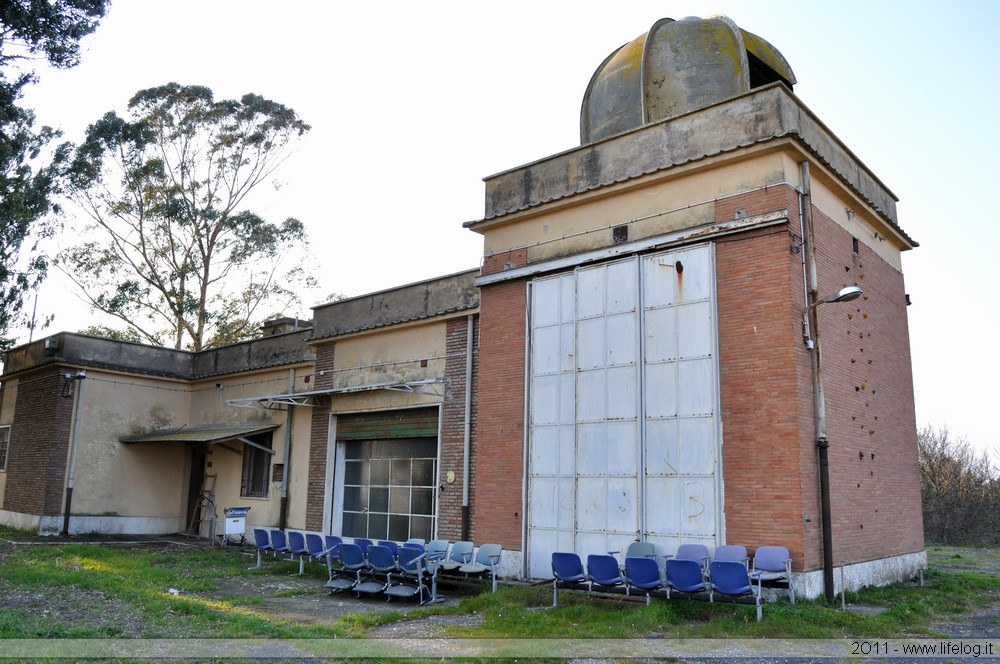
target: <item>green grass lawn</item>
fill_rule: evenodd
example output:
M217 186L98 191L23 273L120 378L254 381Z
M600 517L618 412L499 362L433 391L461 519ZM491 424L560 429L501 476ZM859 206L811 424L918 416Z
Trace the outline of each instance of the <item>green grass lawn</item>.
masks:
M324 625L305 624L268 611L259 597L236 594L220 598L215 593L228 579L272 576L285 579L298 563L270 564L262 570L247 570L248 557L232 549L127 548L68 542L38 545L0 544L0 638L161 638L184 637L223 638L358 638L373 626L402 619L403 613L345 615ZM580 592L561 591L559 608L551 609L551 585L505 585L496 593L469 594L455 606L421 609L407 617L441 613L478 613L484 619L474 626L448 628L450 637L553 638L719 637L742 638L884 638L930 635L929 624L1000 601L1000 551L930 546L926 585L900 584L848 594L847 603L886 608L878 615L841 610L822 601L800 600L794 607L785 600L765 605L763 622L756 623L753 606L681 600L655 601L648 607L640 601L605 599ZM81 609L122 616L95 626L82 613L79 620L56 620L47 615L43 606L79 601ZM24 534L0 529L0 541L24 539ZM312 565L318 594L326 571ZM274 595L294 598L304 591L291 589Z

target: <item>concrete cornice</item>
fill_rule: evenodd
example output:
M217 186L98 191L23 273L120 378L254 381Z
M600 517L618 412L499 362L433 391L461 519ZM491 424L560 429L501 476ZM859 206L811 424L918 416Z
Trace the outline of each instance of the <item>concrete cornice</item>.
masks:
M465 226L473 230L484 230L505 216L561 199L741 149L785 138L798 142L857 196L862 199L912 246L917 245L899 228L896 210L896 197L785 85L775 83L690 113L651 124L593 143L581 146L486 178L486 209L484 219L466 222Z

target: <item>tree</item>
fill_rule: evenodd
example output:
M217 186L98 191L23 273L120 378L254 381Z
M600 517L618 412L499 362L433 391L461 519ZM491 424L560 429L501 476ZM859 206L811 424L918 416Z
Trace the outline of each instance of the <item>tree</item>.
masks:
M18 106L25 87L37 80L36 74L25 66L42 57L53 66L65 69L79 63L79 41L93 32L107 12L108 0L0 0L0 348L10 343L3 338L22 310L25 293L39 283L46 273L47 261L37 253L37 244L29 244L27 254L23 255L24 244L33 236L38 237L48 230L41 223L53 208L52 198L57 188L58 163L66 156L66 148L55 148L52 163L37 164L42 151L60 134L46 126L35 132L33 111Z
M293 141L310 129L292 109L252 93L237 100L216 101L210 88L173 83L139 91L129 102L127 119L111 111L87 129L86 139L75 151L68 171L69 195L88 215L88 241L63 251L56 261L76 282L93 309L116 317L148 343L199 350L256 336L263 311L273 316L274 307L298 300L292 287L311 281L299 265L280 273L286 253L304 245L304 226L293 217L274 224L243 208L249 193L266 180L286 157Z
M952 438L948 428L936 429L926 427L918 431L918 455L920 470L925 536L929 541L945 544L1000 544L1000 475L985 451L977 452L965 438Z

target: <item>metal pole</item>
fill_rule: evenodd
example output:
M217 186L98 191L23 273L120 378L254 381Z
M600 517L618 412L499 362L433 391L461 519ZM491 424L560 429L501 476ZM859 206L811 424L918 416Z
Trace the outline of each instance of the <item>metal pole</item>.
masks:
M290 479L290 464L292 440L293 416L293 405L287 404L286 409L283 461L283 469L279 513L279 528L283 529L287 528L288 496L288 487ZM295 368L290 368L289 375L288 393L293 393L295 386Z
M61 535L68 536L69 532L73 490L75 485L75 471L76 455L80 430L83 382L86 376L85 371L79 371L73 378L67 373L67 380L79 382L76 386L73 413L73 427L70 442L69 459L65 500L63 525Z
M467 328L464 418L463 447L463 466L461 522L461 535L463 540L470 540L470 490L469 486L470 476L471 419L474 340L474 316L470 314L467 318Z
M804 229L806 237L803 238L807 263L809 299L807 317L811 317L813 347L811 351L812 372L814 393L820 489L822 532L824 593L829 602L835 601L833 570L832 521L828 444L825 429L826 414L823 387L821 357L818 321L816 310L819 303L814 243L809 166L808 162L801 162L801 172L803 199Z

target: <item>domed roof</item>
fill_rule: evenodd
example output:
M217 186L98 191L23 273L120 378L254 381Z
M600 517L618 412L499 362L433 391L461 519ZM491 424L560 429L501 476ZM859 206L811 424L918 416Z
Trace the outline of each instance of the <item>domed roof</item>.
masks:
M596 70L585 93L581 113L581 143L586 144L653 122L680 115L747 92L753 88L779 81L790 87L796 82L791 68L778 50L759 36L741 29L730 18L719 15L706 18L687 17L677 21L667 18L658 20L649 31L614 51Z

